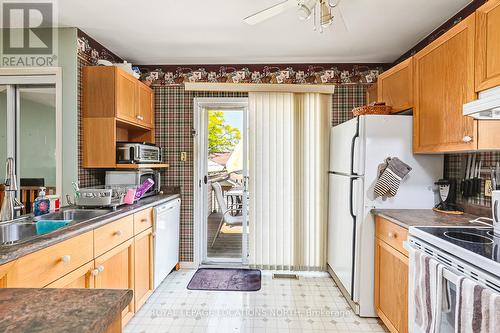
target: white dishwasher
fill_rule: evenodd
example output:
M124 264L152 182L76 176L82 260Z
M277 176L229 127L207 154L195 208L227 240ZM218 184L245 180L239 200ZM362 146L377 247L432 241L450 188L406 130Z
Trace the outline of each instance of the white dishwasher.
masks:
M179 260L179 242L180 220L180 209L181 199L176 199L154 207L153 237L154 257L154 288L156 289L177 264Z

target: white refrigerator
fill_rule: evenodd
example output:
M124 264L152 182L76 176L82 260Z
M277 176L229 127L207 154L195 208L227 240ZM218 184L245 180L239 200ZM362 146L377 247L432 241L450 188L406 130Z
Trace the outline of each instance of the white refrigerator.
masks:
M328 270L353 309L359 315L365 317L377 317L374 306L374 276L375 224L373 216L370 212L372 208L401 209L433 208L437 196L434 190L434 182L443 177L443 155L412 155L412 116L396 115L385 116L375 115L358 117L332 128L330 138L329 203L328 230ZM411 167L411 171L402 182L396 196L383 200L379 198L375 199L373 190L377 178L378 166L388 157L397 157Z

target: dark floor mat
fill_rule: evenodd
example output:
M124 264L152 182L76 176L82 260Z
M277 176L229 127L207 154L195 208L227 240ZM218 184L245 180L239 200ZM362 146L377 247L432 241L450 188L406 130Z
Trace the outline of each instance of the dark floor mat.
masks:
M213 268L201 268L194 274L186 289L195 290L208 290L231 291L257 291L261 289L261 271L253 269Z

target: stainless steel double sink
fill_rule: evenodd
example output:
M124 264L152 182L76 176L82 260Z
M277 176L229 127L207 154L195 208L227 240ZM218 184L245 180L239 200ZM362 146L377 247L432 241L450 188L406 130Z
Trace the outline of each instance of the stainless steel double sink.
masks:
M76 223L85 222L104 215L110 213L111 209L81 209L69 208L37 217L29 216L24 216L14 220L0 223L0 245L13 245L22 243L36 238L42 235L38 231L37 226L37 222L42 221L70 221L69 225L73 225ZM63 226L57 229L58 230L66 226Z

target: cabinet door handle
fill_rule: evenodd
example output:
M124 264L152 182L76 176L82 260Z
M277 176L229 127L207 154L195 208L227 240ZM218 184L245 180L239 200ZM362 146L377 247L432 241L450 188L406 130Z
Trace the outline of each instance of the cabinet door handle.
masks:
M397 234L390 232L388 234L389 239L390 238L396 238L397 236Z
M148 219L145 218L140 220L141 223L145 223L148 222Z
M100 273L104 271L104 266L102 265L100 265L95 269Z
M115 235L119 237L123 235L123 232L121 230L117 230L115 233Z
M61 257L61 261L65 263L69 263L71 259L71 256L69 255L65 255Z
M99 274L99 270L97 269L95 269L91 271L91 275L95 277L96 276Z
M467 135L465 135L462 140L464 143L467 143L472 141L472 137Z
M142 121L144 119L143 116L138 115L136 118L137 118L137 119Z

